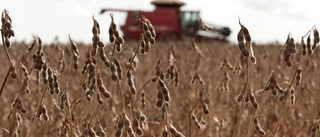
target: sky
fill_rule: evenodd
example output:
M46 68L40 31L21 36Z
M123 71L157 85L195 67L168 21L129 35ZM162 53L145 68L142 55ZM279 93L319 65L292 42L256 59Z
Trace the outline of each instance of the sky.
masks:
M155 7L151 4L151 0L0 0L0 10L7 9L12 20L13 29L16 36L11 40L31 42L34 35L38 35L44 43L52 43L57 36L60 42L68 42L68 34L76 42L81 42L90 43L92 37L91 28L93 24L92 15L99 22L101 31L101 39L106 42L108 41L108 29L111 21L109 13L103 14L98 14L102 8L113 8L139 10L145 10L152 11ZM201 18L206 22L219 26L225 26L231 28L231 34L228 39L232 42L236 42L236 37L240 27L238 23L238 18L240 18L242 24L248 28L253 42L260 43L272 43L277 41L281 43L285 41L290 32L293 38L300 42L300 37L304 35L314 26L320 28L320 15L317 5L320 5L314 0L224 0L183 0L186 4L181 10L199 10ZM125 13L118 13L114 13L115 19L115 23L119 26L125 23Z

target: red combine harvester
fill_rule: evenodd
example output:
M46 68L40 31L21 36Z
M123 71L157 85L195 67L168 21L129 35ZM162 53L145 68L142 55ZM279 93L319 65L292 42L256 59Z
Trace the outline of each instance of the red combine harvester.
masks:
M155 29L157 35L157 39L180 39L186 37L193 37L197 30L199 25L200 13L199 11L184 11L180 10L181 5L182 7L186 3L176 0L153 0L151 3L156 6L155 10L150 12L146 11L133 10L113 9L102 9L100 13L102 14L106 12L111 12L115 11L126 12L127 16L125 23L121 28L125 39L133 39L138 40L140 35L140 24L139 19L141 15L145 16L151 22ZM220 40L226 41L227 37L232 33L228 27L217 27L207 24L213 29L208 31L198 31L197 36L198 38Z

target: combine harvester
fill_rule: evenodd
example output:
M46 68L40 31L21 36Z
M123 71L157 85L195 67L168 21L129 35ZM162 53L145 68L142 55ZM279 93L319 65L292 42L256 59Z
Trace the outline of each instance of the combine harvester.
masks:
M100 13L102 14L106 12L114 12L112 11L120 12L124 12L128 14L126 18L125 23L121 28L125 39L133 39L138 40L140 35L140 26L139 19L142 15L148 18L153 25L155 29L157 35L157 39L182 39L186 37L192 37L196 34L197 38L208 40L212 40L227 41L227 37L230 35L231 31L228 27L221 27L213 26L205 22L209 26L213 28L211 30L203 31L197 31L198 27L200 23L200 11L196 10L189 10L185 11L180 9L185 3L181 1L177 0L154 0L151 2L156 8L152 11L129 10L119 9L102 9Z

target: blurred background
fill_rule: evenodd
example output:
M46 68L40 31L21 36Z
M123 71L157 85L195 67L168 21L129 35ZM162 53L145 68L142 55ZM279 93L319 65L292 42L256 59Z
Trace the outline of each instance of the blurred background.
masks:
M151 0L9 0L0 0L0 10L7 9L13 21L13 26L16 36L12 39L18 41L31 41L34 35L38 35L45 43L49 43L57 39L61 42L68 42L68 35L69 33L75 42L79 42L90 43L92 37L91 28L93 24L92 19L92 15L100 23L101 33L101 37L104 42L108 42L108 28L110 24L110 12L100 13L101 9L108 8L112 8L128 10L136 10L151 11L155 9L155 6L151 4ZM236 42L236 36L240 28L238 21L238 17L240 17L241 23L249 29L253 41L257 43L271 43L278 42L283 43L290 32L296 41L300 41L300 37L306 34L315 24L317 28L320 17L315 1L307 0L240 0L182 0L186 4L180 8L183 10L200 10L200 16L204 21L216 26L225 26L230 28L231 34L227 39L232 42ZM115 22L118 26L123 25L127 14L120 12L111 12L114 14Z

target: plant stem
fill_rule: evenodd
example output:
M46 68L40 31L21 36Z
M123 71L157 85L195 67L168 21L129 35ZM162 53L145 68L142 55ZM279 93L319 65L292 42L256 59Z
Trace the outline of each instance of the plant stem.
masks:
M1 36L4 49L7 56L9 62L12 63L10 56L7 49L6 45L4 41L4 37L1 29Z
M297 68L299 67L300 63L301 54L302 50L302 45L300 45L298 50L297 52L296 61L294 69L294 72L291 79L289 86L287 88L284 96L285 96L283 103L282 109L281 110L280 115L278 119L277 124L274 130L273 135L274 137L276 134L277 130L280 125L280 122L283 116L285 110L284 110L286 105L286 101L288 97L290 91L294 81L297 74ZM313 26L308 32L305 36L302 37L302 38L309 34L312 30L315 27Z
M263 96L266 91L267 90L265 90L269 83L269 81L272 75L276 70L277 66L280 62L281 58L281 55L286 45L286 43L283 47L282 45L282 48L280 48L279 56L278 56L275 64L274 67L271 72L268 78L268 80L265 85L264 84L263 90L261 94L257 99L257 103L260 104L260 102ZM248 127L248 132L247 136L250 137L251 135L252 122L251 122L254 117L258 112L258 109L255 109L253 115L252 113L252 118L250 120L249 129Z
M232 137L235 137L236 133L238 129L241 114L243 110L243 106L245 98L243 99L242 99L239 112L238 113L236 124L233 132ZM247 57L246 64L247 71L245 81L246 85L245 86L245 91L244 95L248 95L247 94L248 85L251 85L251 81L249 84L249 57Z
M44 88L44 91L41 98L36 110L36 112L34 114L33 121L31 127L31 128L27 137L30 137L32 134L36 121L37 118L36 117L38 110L39 110L42 103L47 90L48 86L47 84Z
M138 91L137 96L138 94L137 98L134 103L133 106L136 107L137 102L140 98L140 96L141 92L146 85L153 80L152 79L152 78L148 80Z
M10 74L10 67L9 69L3 83L0 90L0 97L1 97L4 87Z
M188 114L189 118L189 137L193 136L192 135L191 136L192 132L191 124L192 126L191 122L191 118L192 112L196 107L198 103L200 100L201 99L197 99L197 100L192 108L189 112L189 116Z

